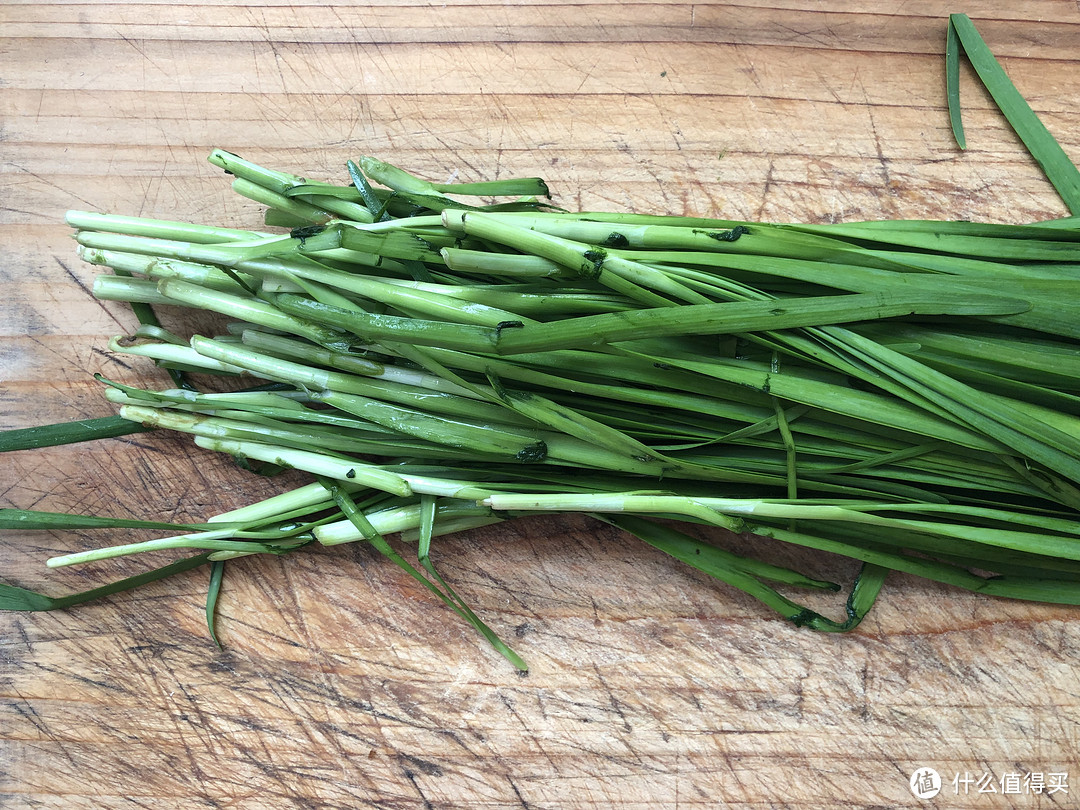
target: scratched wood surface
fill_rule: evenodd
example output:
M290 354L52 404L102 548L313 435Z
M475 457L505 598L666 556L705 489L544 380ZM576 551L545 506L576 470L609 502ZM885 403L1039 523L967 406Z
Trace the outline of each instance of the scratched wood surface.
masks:
M523 679L405 576L360 545L232 565L220 604L223 652L205 634L202 571L65 613L0 614L0 806L16 808L581 808L1080 807L1080 614L1075 610L990 600L898 575L857 633L831 638L787 626L754 602L607 528L574 516L498 526L439 541L435 552L448 579L532 664ZM743 4L588 0L313 3L45 2L0 4L0 426L16 427L111 413L91 373L146 384L153 372L109 356L107 338L132 328L127 311L87 295L95 271L77 261L62 215L69 207L256 227L259 208L237 197L204 158L215 145L308 176L340 180L345 159L372 153L436 180L543 174L564 206L781 220L936 217L1026 221L1066 214L1056 196L965 72L970 151L961 155L950 140L943 103L944 17L950 10L969 12L1029 101L1075 160L1080 160L1080 9L1073 0L973 1L962 9L934 0L897 4L787 0ZM10 455L0 460L1 505L193 521L271 493L289 482L256 479L175 436L155 435ZM47 556L143 535L77 533L0 536L0 579L53 593L81 590L145 568L139 558L62 572L43 568ZM851 563L769 546L765 555L815 572L850 578ZM1068 773L1068 792L1003 793L1010 775ZM920 765L937 768L946 784L938 798L922 803L909 792L908 777Z

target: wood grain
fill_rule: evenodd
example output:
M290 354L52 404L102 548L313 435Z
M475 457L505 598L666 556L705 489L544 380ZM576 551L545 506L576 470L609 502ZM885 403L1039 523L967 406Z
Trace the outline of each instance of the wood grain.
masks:
M206 576L200 571L65 613L0 614L0 806L16 808L479 808L838 807L1063 808L1080 806L1080 624L1076 610L981 598L899 575L858 632L827 638L783 624L760 606L604 526L573 515L490 527L437 542L438 564L457 590L531 662L523 679L416 585L362 546L337 547L282 559L250 558L232 566L222 595L219 651L202 624ZM564 206L787 220L938 217L1027 222L1067 212L966 71L963 88L970 149L961 154L950 140L942 90L945 3L919 0L885 11L880 4L798 0L743 4L667 2L274 2L260 3L3 3L0 12L0 427L111 414L91 374L145 384L154 372L108 354L108 337L132 328L127 311L88 296L95 270L78 262L62 214L70 207L257 227L259 207L234 195L205 157L215 145L313 177L340 180L345 159L372 153L436 180L543 174ZM177 436L151 434L7 456L0 467L2 505L195 521L294 483L251 477ZM1080 9L1075 2L979 0L966 7L1016 83L1074 160L1080 160ZM144 536L136 532L73 532L0 537L0 578L56 594L87 588L146 568L150 559L46 571L49 555ZM1068 772L1069 793L953 795L953 775ZM765 557L850 579L852 563L767 543ZM919 803L907 783L918 766L935 766L947 783L937 800ZM762 541L723 538L734 549Z

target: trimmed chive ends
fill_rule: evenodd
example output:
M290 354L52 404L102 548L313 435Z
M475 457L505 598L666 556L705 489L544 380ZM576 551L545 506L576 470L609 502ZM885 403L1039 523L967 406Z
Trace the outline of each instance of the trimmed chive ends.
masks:
M825 225L760 223L613 212L569 212L552 206L545 181L533 178L462 184L431 183L371 157L349 162L336 183L304 179L217 149L208 159L232 176L235 191L266 206L265 230L248 230L70 211L82 259L107 269L93 287L97 298L131 302L141 326L110 349L154 364L171 378L166 386L139 388L100 378L118 417L0 434L0 449L15 450L150 430L181 431L253 471L305 470L311 483L192 526L0 509L0 529L143 528L166 536L50 559L54 567L155 550L197 551L168 566L85 593L55 598L7 585L0 588L0 609L45 610L70 606L203 565L209 568L208 624L215 642L214 611L226 562L248 554L292 554L305 547L367 541L425 587L521 671L527 665L440 576L431 553L434 537L548 511L587 513L754 597L800 627L845 631L860 623L893 570L990 595L1073 605L1080 603L1080 194L1076 168L1016 92L966 17L954 15L948 26L946 70L951 119L959 143L958 61L963 52L1075 216L1031 224L887 220ZM862 568L851 585L823 580L698 539L702 525L767 538L857 560ZM221 335L182 337L163 330L153 314L159 305L213 311L232 320ZM800 589L846 593L832 617L799 603Z

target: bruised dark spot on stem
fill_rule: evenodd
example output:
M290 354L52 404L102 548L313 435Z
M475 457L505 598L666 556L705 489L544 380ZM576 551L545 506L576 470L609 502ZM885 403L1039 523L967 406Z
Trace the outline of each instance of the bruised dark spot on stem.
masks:
M602 271L602 266L607 256L607 252L599 248L594 248L584 251L583 256L584 262L581 267L582 274L589 278L594 279L599 277Z
M707 232L708 236L718 241L731 242L737 241L741 236L750 233L750 228L739 224L730 230Z
M613 231L603 242L603 246L614 248L624 248L629 247L629 239L623 234L617 231Z
M524 328L524 323L521 321L509 320L507 321L503 321L497 324L495 328L496 336L496 340L501 336L501 332L505 329L516 328Z
M548 452L546 442L539 440L534 443L523 448L516 454L515 458L519 461L525 463L537 463L545 460Z
M811 624L822 617L814 611L804 607L800 612L790 617L790 621L797 627L803 627Z
M295 228L290 231L290 237L300 241L300 246L303 247L306 239L322 232L327 228L323 225L312 225Z

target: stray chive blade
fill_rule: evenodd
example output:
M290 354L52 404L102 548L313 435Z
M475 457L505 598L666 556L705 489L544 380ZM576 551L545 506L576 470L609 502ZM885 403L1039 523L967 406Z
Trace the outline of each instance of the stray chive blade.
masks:
M475 627L492 645L501 654L523 673L528 670L527 664L484 623L447 587L444 591L434 582L425 577L391 547L358 507L352 497L334 481L323 479L324 485L348 519L352 522L369 543L442 601L456 613ZM428 528L427 550L430 546L431 524ZM445 586L441 577L435 574L436 582ZM424 519L432 521L433 515Z
M383 222L391 219L384 203L380 202L369 182L355 162L349 160L346 165L350 178L360 195L361 201L373 214L375 221Z
M968 59L1000 110L1073 214L1080 214L1080 170L1068 157L1058 142L1045 126L1011 81L967 15L954 13L950 18L950 30L954 31Z
M100 587L61 597L51 597L35 592L5 584L0 584L0 610L43 611L63 609L126 591L188 571L208 563L210 554L203 553Z
M441 576L430 559L430 550L436 513L436 499L429 495L421 495L421 523L419 528L417 557L422 566L444 590L446 594L458 607L468 622L487 639L490 644L522 673L529 671L527 663L492 631L488 625L482 621Z
M65 530L111 528L130 528L164 530L179 530L196 531L202 528L220 528L220 525L209 527L198 524L185 524L135 519L116 518L93 515L74 514L9 508L0 508L0 529L32 531L39 530Z
M947 105L950 123L954 138L959 148L963 150L967 148L962 119L962 112L960 104L959 75L959 55L961 47L954 21L950 18L947 28L947 38L945 54L945 70Z
M205 611L208 630L213 641L220 649L224 648L216 633L216 610L222 584L225 565L225 560L216 560L211 563L210 579L208 587Z
M151 429L117 416L108 416L26 428L8 430L0 432L0 452L42 448L116 437L147 431Z
M841 629L846 631L851 630L858 626L874 604L880 593L890 569L884 566L868 563L864 563L854 583L846 605L847 621L842 624Z
M738 569L757 577L782 584L819 590L836 591L840 589L838 584L811 578L792 570L735 554L699 540L681 531L639 516L627 514L596 514L597 518L626 531L658 549L703 572L715 576L714 572L723 569Z
M810 626L818 630L836 624L816 612L792 601L762 581L761 573L766 567L762 564L758 572L754 562L698 541L678 531L656 523L627 515L604 515L602 519L622 528L650 545L695 568L752 596L798 626Z
M0 583L0 610L15 611L48 611L58 608L57 599L39 593L11 585Z

